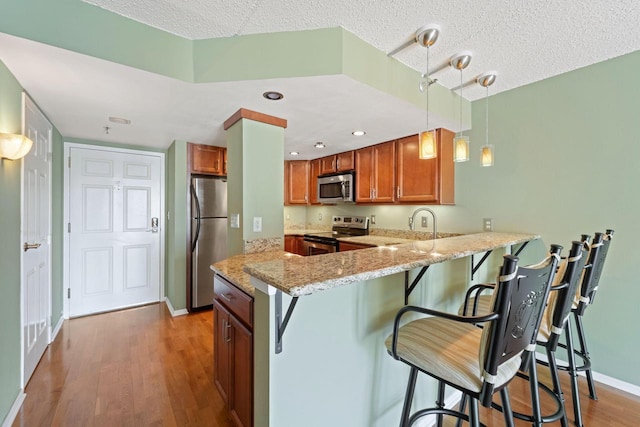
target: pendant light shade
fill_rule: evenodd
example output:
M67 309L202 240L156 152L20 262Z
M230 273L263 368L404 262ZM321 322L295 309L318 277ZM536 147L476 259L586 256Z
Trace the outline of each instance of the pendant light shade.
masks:
M432 159L437 157L437 143L434 131L429 128L429 87L433 82L429 76L429 49L437 40L439 33L439 28L435 26L432 27L423 27L419 29L416 35L416 41L422 46L427 47L427 57L426 72L422 75L422 79L419 85L420 92L426 92L426 129L419 135L419 159Z
M494 165L494 146L489 143L489 100L488 93L489 87L495 82L496 76L496 72L487 72L477 77L475 82L486 88L485 103L485 145L482 146L481 151L481 167L490 167Z
M437 147L435 135L435 131L425 131L420 134L419 145L419 159L432 159L437 157Z
M460 91L459 95L460 101L459 105L460 107L459 115L460 125L460 130L453 142L454 146L454 162L465 162L470 159L469 150L469 137L462 134L462 130L463 126L462 122L463 108L463 101L462 92L463 86L462 71L469 66L472 57L470 52L465 51L453 56L450 60L450 66L455 69L460 71L460 85L459 89Z
M0 133L0 158L4 158L12 160L18 160L25 156L31 149L33 142L25 136L20 134L14 134Z
M459 136L454 139L454 162L464 162L470 160L469 145L469 136Z
M482 145L481 154L481 166L486 167L488 167L493 166L494 162L494 149L493 145L488 144L483 146Z

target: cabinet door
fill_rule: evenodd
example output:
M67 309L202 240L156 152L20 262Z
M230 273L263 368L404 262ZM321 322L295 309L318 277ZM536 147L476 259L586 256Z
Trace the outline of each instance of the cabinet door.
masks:
M454 178L453 141L454 133L445 129L436 130L438 157L434 159L418 159L418 135L403 138L397 141L397 202L406 203L454 204Z
M373 146L373 161L374 187L373 201L377 203L393 203L395 200L395 141L390 141L385 143Z
M321 173L321 159L317 159L309 162L309 199L309 204L315 205L319 205L320 203L318 200L318 177Z
M285 175L285 204L292 205L306 205L308 200L308 179L309 161L287 161L285 165L286 174Z
M295 253L299 255L304 256L306 255L304 251L304 236L296 236L296 246L295 244L296 251Z
M356 171L356 202L362 203L373 202L373 184L372 180L373 174L373 147L367 147L355 151Z
M223 157L222 148L220 147L196 144L190 144L191 150L191 172L196 173L215 175L223 175Z
M284 249L286 252L293 253L297 253L296 251L296 247L297 243L295 235L285 235L284 238Z
M336 172L336 155L331 155L333 156L329 156L318 159L320 162L320 174L330 174Z
M214 339L214 381L216 386L225 402L229 402L231 386L231 377L230 354L231 350L230 341L230 333L229 313L224 307L214 300L213 307L214 327L214 331L213 335Z
M225 148L221 148L222 152L222 156L223 160L222 162L223 166L223 170L222 172L225 177L227 174L227 149Z
M355 169L354 151L350 151L346 152L340 153L336 155L336 171L338 172L347 171Z
M371 248L376 246L360 244L355 243L339 242L339 251L342 252L356 250Z
M419 159L419 143L418 134L397 140L397 175L398 185L397 196L399 202L415 203L422 202L428 203L438 201L438 192L437 179L439 171L437 158L431 159ZM441 154L440 146L437 151Z
M237 426L249 427L253 425L253 341L252 332L244 326L231 314L228 319L231 326L231 337L232 349L230 357L232 377L232 393L229 403L229 407L232 418Z

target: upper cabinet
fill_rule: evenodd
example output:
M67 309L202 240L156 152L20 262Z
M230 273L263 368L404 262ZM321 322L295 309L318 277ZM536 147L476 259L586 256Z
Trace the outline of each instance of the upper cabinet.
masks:
M348 151L341 153L325 157L319 159L320 161L320 175L329 174L339 172L347 171L355 169L354 155L354 151Z
M383 203L387 204L394 203L395 199L395 141L390 141L385 143L379 144L361 149L355 151L356 181L356 203Z
M407 203L454 204L454 177L453 144L454 133L445 129L436 129L436 135L438 155L435 159L419 159L418 155L419 135L414 135L397 140L396 144L397 152L396 173L397 187L396 201L400 203Z
M209 175L226 176L227 172L226 169L226 148L221 147L197 144L189 144L190 154L190 167L191 173L205 174Z
M303 161L285 161L285 205L307 205L309 198L309 161Z
M319 205L320 203L318 200L318 176L321 175L321 159L316 159L309 162L309 199L308 197L309 204L315 205Z
M285 205L307 205L319 204L317 200L317 180L319 175L355 170L355 179L356 203L367 204L454 204L454 182L453 141L455 133L445 129L436 129L438 156L434 159L418 159L418 134L352 151L346 152L309 161L285 161Z

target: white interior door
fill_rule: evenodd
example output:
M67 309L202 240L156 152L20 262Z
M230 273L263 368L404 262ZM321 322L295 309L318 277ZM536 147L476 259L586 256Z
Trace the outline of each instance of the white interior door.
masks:
M162 156L136 153L129 150L121 152L96 148L70 148L68 213L69 221L69 315L73 317L160 301L161 234L162 212L161 200L162 176L161 172Z
M23 158L22 231L23 252L22 263L21 301L23 349L23 386L27 383L49 343L51 315L51 270L50 265L51 253L51 143L52 125L25 94L23 98L24 112L24 134L33 141L32 150Z

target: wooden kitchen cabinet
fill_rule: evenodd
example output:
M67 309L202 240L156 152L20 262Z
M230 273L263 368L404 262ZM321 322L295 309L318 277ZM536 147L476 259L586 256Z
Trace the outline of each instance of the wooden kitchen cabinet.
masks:
M375 247L374 245L370 245L354 243L342 242L340 240L339 245L339 252L342 252L356 250L371 248L371 247Z
M319 159L320 161L320 175L347 171L355 169L355 158L354 151L349 151L330 156L327 156Z
M253 299L219 276L215 277L214 284L214 299L213 306L214 328L214 382L226 403L236 427L248 427L253 426L253 337L252 333L253 317Z
M397 184L396 202L404 203L454 204L454 177L453 144L454 133L445 129L436 129L436 135L438 155L435 159L419 159L418 154L419 136L415 135L399 139L396 143L397 149L396 180Z
M321 173L321 159L316 159L309 162L309 204L314 205L319 205L320 203L318 200L318 177Z
M189 144L190 154L190 167L191 173L203 174L221 176L226 176L226 148L199 144Z
M356 181L356 202L361 203L384 203L389 204L395 202L395 141L391 141L360 149L355 151Z
M284 201L285 205L307 205L309 198L309 161L285 161L285 196Z
M284 251L292 253L299 255L305 255L304 250L304 237L300 235L285 235L285 244Z

